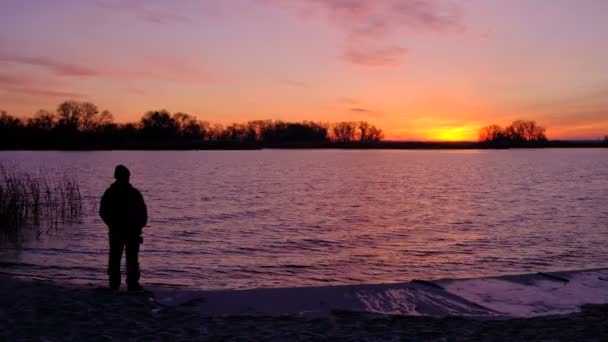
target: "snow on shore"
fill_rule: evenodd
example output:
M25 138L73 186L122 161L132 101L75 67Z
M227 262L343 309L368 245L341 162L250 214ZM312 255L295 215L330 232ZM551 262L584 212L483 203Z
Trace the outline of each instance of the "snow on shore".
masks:
M309 316L323 316L335 311L348 311L400 315L441 317L452 316L483 318L522 318L578 312L583 304L608 304L608 269L597 269L580 271L531 274L485 278L426 281L416 281L400 284L389 284L295 288L261 289L238 291L211 291L154 289L155 295L160 303L211 316L233 315L242 316L280 316L284 315Z

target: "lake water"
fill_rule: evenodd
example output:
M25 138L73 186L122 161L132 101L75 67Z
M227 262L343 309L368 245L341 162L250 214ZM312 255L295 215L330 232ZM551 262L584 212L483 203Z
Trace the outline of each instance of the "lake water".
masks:
M556 150L442 151L379 151L299 150L147 152L0 152L0 163L35 172L41 168L51 173L77 172L85 202L85 214L81 222L65 225L47 235L26 241L21 246L3 245L0 254L0 272L40 275L72 281L106 281L107 229L96 215L98 199L112 180L113 167L121 162L131 168L133 185L141 190L148 204L150 220L144 231L145 241L141 255L142 283L182 284L208 289L225 289L371 283L389 283L420 279L467 277L600 267L608 267L608 149Z

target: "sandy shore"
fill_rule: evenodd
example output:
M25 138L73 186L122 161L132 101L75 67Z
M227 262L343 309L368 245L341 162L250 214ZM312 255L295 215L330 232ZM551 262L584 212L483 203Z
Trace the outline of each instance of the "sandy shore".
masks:
M448 341L471 340L532 340L555 341L578 340L599 341L608 339L608 305L585 305L580 312L565 315L536 317L523 319L483 319L442 317L419 317L395 315L382 315L344 311L330 311L327 315L315 317L299 316L206 316L188 307L201 303L186 302L176 305L161 304L153 293L130 294L126 293L113 293L103 288L58 284L48 281L23 280L7 277L0 277L0 340L14 341L27 340L53 341L74 340L202 340L206 339L225 340L312 340L335 339L360 340L433 340Z

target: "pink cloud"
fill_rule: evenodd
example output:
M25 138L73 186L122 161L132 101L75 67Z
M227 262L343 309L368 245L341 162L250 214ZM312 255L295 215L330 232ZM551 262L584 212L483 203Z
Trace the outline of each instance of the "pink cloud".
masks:
M11 92L21 93L31 95L65 98L78 98L84 96L83 94L68 91L48 89L51 85L54 89L56 87L51 84L46 84L42 85L32 80L19 77L0 75L0 85L2 89Z
M0 62L9 62L39 66L49 69L57 75L62 76L89 77L100 75L99 71L90 68L77 65L59 62L51 59L39 57L35 57L19 56L7 54L0 54Z
M75 63L61 62L53 58L45 57L36 57L7 54L0 52L0 62L30 65L45 68L58 76L88 78L97 77L121 80L142 80L157 79L179 83L199 84L204 83L213 82L218 79L217 74L203 70L178 59L157 57L147 58L135 68L130 68L110 66L106 65L102 66L85 66Z
M158 2L146 0L97 0L97 5L102 8L112 10L117 10L123 13L129 13L136 16L147 22L158 24L183 23L191 23L192 19L188 16L172 11L164 6L162 7L158 6Z
M395 66L400 64L400 59L407 53L407 49L395 47L373 48L359 48L351 47L344 51L343 58L347 61L356 64L366 66L376 67Z
M350 112L370 117L374 117L374 118L383 116L382 115L382 113L371 109L358 107L354 107L356 108L350 108Z
M61 91L57 91L44 89L32 88L10 88L11 91L16 92L24 93L30 95L35 95L52 97L61 98L80 98L84 96L83 94L73 92Z
M461 9L454 1L446 0L293 0L289 2L278 0L259 0L265 3L282 8L303 18L310 19L323 18L343 32L345 36L346 48L343 54L344 59L348 62L366 66L381 66L398 64L400 57L405 54L405 49L388 43L391 36L405 30L414 31L421 31L444 32L462 30Z

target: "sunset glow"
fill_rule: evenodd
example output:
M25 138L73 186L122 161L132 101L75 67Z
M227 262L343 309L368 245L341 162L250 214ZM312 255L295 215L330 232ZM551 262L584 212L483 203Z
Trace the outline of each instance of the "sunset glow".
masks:
M608 2L595 0L515 1L491 0L294 0L290 1L272 0L148 0L5 0L0 9L0 109L19 116L30 116L40 109L55 109L62 100L90 101L112 112L118 122L137 121L147 110L160 109L190 113L208 121L226 124L258 119L332 121L367 120L382 128L389 140L476 140L479 127L491 123L506 125L517 119L535 120L546 127L551 139L599 139L608 133L608 20Z
M429 129L429 135L428 140L445 141L471 141L477 139L477 136L479 127L475 126L465 126L461 127L446 128L436 129Z

